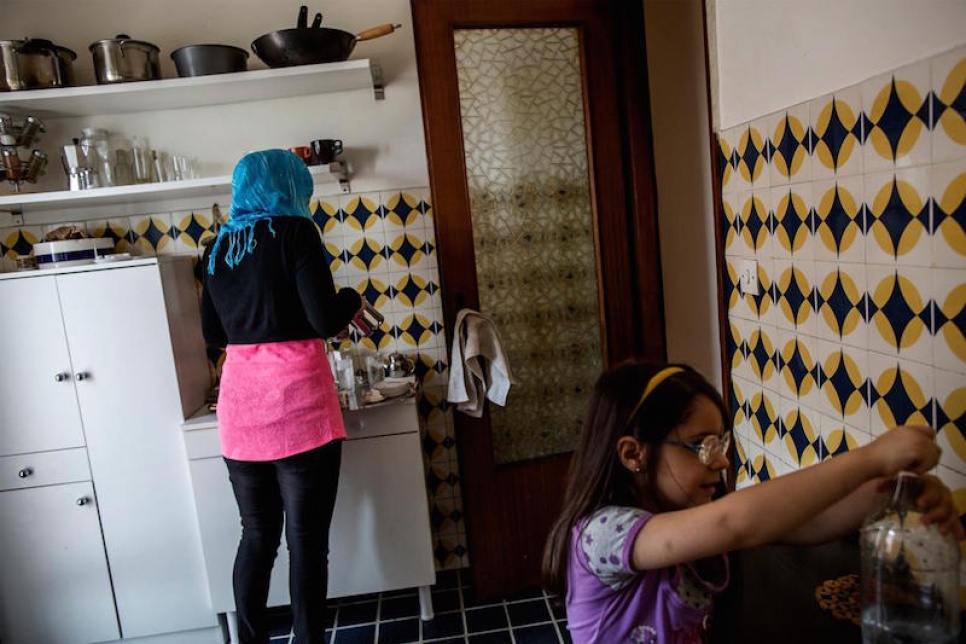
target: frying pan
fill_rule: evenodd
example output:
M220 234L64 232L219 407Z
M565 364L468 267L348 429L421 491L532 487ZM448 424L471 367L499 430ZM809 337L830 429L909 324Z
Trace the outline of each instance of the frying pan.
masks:
M372 39L391 34L402 25L386 23L355 34L337 29L320 27L316 28L298 28L278 30L261 36L251 43L251 49L264 63L273 68L344 61L350 57L357 42Z

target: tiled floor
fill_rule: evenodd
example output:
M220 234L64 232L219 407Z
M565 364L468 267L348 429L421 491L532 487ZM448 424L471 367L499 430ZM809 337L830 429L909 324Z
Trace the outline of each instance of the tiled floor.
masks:
M538 591L493 602L481 603L476 600L465 571L446 571L437 574L437 583L433 588L434 619L426 622L419 619L419 603L415 589L333 600L330 604L329 623L333 626L325 633L328 644L394 644L431 642L443 644L457 643L488 644L571 644L563 610L555 605L545 593ZM291 635L291 616L287 610L279 609L273 613L272 644L298 644Z

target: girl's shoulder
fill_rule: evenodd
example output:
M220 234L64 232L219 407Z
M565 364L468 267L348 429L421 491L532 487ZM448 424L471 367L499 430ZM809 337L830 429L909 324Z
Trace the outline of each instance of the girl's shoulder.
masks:
M634 539L640 530L653 515L641 508L622 506L605 506L593 512L577 523L574 536L575 555L582 564L582 568L613 589L617 589L626 585L635 573L630 564L630 554Z

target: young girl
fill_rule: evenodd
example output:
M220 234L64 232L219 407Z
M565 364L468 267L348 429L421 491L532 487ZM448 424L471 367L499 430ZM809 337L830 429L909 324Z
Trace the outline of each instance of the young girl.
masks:
M547 589L565 597L569 631L575 644L630 642L699 642L709 625L713 596L728 585L726 552L781 540L788 543L819 543L857 529L866 515L883 499L883 479L906 469L922 473L936 465L940 452L928 427L898 427L869 444L808 468L725 495L724 477L727 470L731 431L726 408L715 388L688 366L655 365L635 361L622 364L601 376L594 388L571 469L562 513L549 536L542 568ZM938 523L941 531L964 537L949 492L935 477L926 477L926 490L919 499L927 522Z

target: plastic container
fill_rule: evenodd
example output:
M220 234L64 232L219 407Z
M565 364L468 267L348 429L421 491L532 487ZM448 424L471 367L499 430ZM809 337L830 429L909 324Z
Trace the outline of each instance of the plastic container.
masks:
M925 526L915 504L922 486L917 476L910 473L900 473L893 495L887 506L866 519L861 531L862 635L864 644L888 644L912 642L923 644L946 644L958 641L960 608L959 593L959 572L960 550L952 535L941 535L934 525Z

